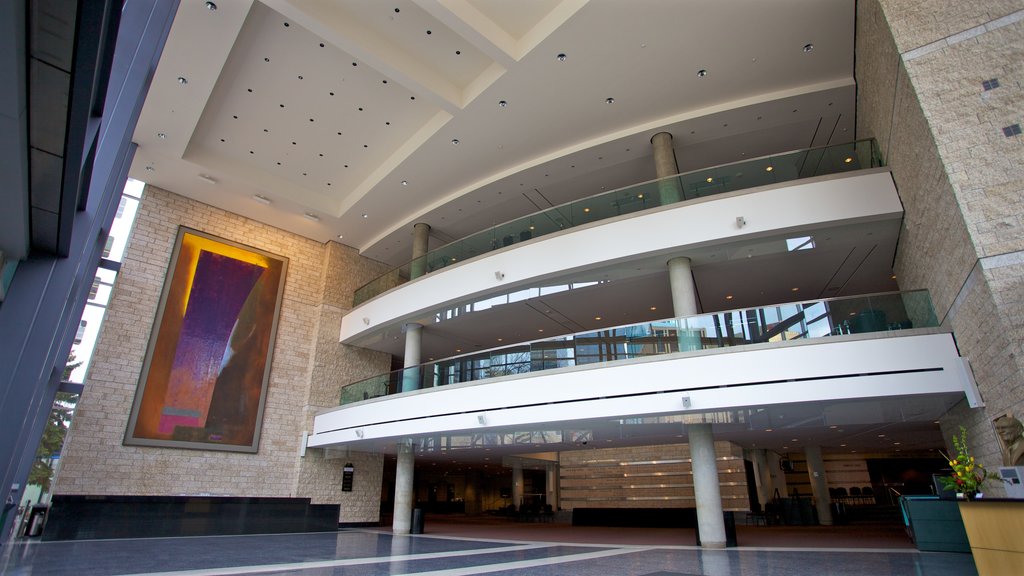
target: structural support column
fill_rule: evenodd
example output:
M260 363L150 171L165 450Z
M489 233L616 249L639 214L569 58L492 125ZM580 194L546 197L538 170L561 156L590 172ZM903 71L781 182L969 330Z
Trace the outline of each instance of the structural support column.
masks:
M425 223L416 223L413 228L412 260L410 270L410 280L423 275L426 270L426 254L428 250L430 226Z
M674 314L677 318L699 314L696 291L692 275L690 258L684 257L677 257L668 261L670 287L673 303ZM690 330L684 321L679 321L677 328L677 336L680 351L701 350L700 330Z
M827 480L823 461L820 446L806 446L805 452L810 482L817 510L819 525L832 525L831 502L827 487Z
M751 449L749 453L753 464L757 481L757 490L759 503L762 510L772 500L773 478L768 468L767 455L765 449Z
M558 500L559 466L558 462L552 462L547 465L546 470L545 495L545 503L551 506L552 511L557 511L559 506Z
M523 499L523 493L524 489L523 482L523 475L522 464L518 461L514 461L512 466L513 470L512 503L517 511L521 510Z
M414 455L411 440L398 443L393 518L393 535L406 535L410 533L414 495L413 490L414 468Z
M419 389L421 385L420 360L422 325L415 323L409 323L404 326L405 336L405 346L401 392L406 392Z
M687 424L687 432L691 456L693 480L697 511L698 528L702 547L709 548L725 548L726 538L714 441L710 424Z
M669 178L679 173L673 146L673 139L672 134L665 132L654 134L651 140L654 156L656 177L658 178L659 197L661 205L672 204L681 200L681 184L679 178Z

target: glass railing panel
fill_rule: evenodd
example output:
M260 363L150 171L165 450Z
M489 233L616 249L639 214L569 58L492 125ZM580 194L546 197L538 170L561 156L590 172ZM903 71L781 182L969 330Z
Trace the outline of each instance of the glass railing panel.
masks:
M345 404L400 392L403 388L403 381L424 388L546 370L667 354L675 352L798 340L850 334L863 334L939 326L927 291L913 291L783 304L656 321L575 334L438 361L374 377L347 385L341 390L341 403Z
M502 224L429 252L425 258L424 273L434 272L452 264L524 241L573 227L651 208L776 183L882 165L879 149L874 139L854 142L753 159L687 173L612 191L562 205ZM419 275L418 268L406 263L401 270L391 271L356 290L353 302L357 305Z

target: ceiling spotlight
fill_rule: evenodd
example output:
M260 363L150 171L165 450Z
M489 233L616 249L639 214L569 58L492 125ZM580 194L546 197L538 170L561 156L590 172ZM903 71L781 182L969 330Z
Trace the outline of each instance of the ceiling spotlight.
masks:
M318 222L320 219L318 215L308 212L306 212L302 215L307 219L314 222Z
M368 218L368 214L366 213L361 214L362 218L366 219Z
M802 49L805 53L807 52L811 52L814 48L813 44L809 43L804 45Z
M713 181L713 177L709 177L705 179L707 183L712 183Z
M507 107L508 103L504 100L500 100L498 104L501 108Z
M451 144L455 145L459 145L460 143L461 142L457 139L452 139L451 142Z
M188 79L182 76L177 77L177 81L180 85L184 85L188 83Z
M272 200L265 196L258 194L254 194L252 197L254 200L262 204L267 205L272 204Z
M218 7L217 6L214 2L210 1L205 1L205 6L208 10L212 11L216 11Z
M799 291L799 287L794 287L790 289L792 292L796 292Z
M158 133L157 136L160 139L166 139L166 134L161 132L162 133Z
M401 183L402 186L407 186L408 184L409 183L405 180L402 180Z
M847 157L844 159L844 163L851 163L853 160L853 158L851 157Z
M765 169L765 171L769 172L773 171L773 167L771 166L767 166Z
M613 104L615 101L615 99L611 97L609 97L605 99L606 104Z
M726 300L731 300L735 297L732 295L727 295L725 296Z
M339 240L344 238L345 237L341 234L338 234L337 237Z
M214 178L206 174L198 174L197 177L205 182L209 184L216 184L217 180Z
M145 170L151 172L155 171L154 167L152 166L147 166L146 165Z
M697 75L698 77L702 78L707 76L708 72L706 69L702 69L698 70Z
M565 53L559 53L556 58L557 58L558 61L563 62L565 61L567 57Z

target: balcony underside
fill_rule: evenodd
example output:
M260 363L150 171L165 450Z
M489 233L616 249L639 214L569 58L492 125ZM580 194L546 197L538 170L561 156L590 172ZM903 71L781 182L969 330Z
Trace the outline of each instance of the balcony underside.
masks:
M448 437L451 447L484 447L489 436L527 431L558 431L558 441L533 443L536 450L555 450L579 447L577 438L598 438L625 421L641 424L665 424L650 436L636 435L635 442L653 443L671 441L685 433L686 422L713 422L716 438L778 450L788 449L789 429L800 430L804 445L817 436L827 448L881 426L907 427L908 431L932 422L956 403L973 394L974 384L964 360L959 357L951 335L927 330L907 330L884 337L839 336L813 341L763 344L711 352L682 353L445 386L359 402L323 412L316 417L308 447L344 446L354 449L390 453L399 440Z

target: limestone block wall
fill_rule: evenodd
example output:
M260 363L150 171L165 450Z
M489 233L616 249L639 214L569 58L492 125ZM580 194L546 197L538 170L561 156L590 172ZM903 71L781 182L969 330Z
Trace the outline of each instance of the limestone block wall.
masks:
M1002 128L1024 122L1024 9L1018 0L993 0L965 3L948 0L927 0L913 3L897 0L865 0L858 2L857 28L858 138L877 137L890 166L906 211L895 267L901 289L928 288L940 319L953 329L961 354L969 359L986 407L977 411L962 405L941 420L946 441L963 425L969 429L973 451L989 468L1000 464L999 449L990 420L1007 411L1024 418L1024 369L1020 319L1024 298L1024 140L1021 136L1005 136ZM997 78L999 86L987 91L983 83Z
M330 241L324 249L321 278L322 298L316 307L317 311L309 391L304 418L304 430L311 431L314 417L319 410L338 406L341 385L364 378L386 372L390 369L390 355L343 345L338 342L342 317L352 306L353 291L385 270L385 265L360 257L354 249ZM320 449L312 449L300 460L296 492L310 497L314 503L341 503L340 523L375 523L379 521L380 500L383 465L383 455L343 451L343 455L328 453ZM352 492L341 491L342 466L351 462L356 469Z
M695 508L691 461L688 443L667 445L569 451L560 453L560 507L565 510L580 508ZM742 511L750 509L742 447L723 441L716 441L715 446L723 511Z
M341 386L335 379L351 367L316 370L321 363L326 367L351 360L349 356L328 354L327 319L341 312L324 304L327 298L341 303L341 294L362 277L379 265L361 259L352 251L328 272L344 279L336 283L330 282L325 261L328 252L349 249L304 238L154 187L147 186L112 296L65 448L54 492L62 494L105 494L150 495L202 494L283 497L297 496L312 497L315 502L339 502L329 494L317 492L309 478L340 487L340 466L329 465L317 476L305 472L299 455L302 432L311 428L311 402L330 396L327 388ZM270 375L258 453L252 454L121 445L124 435L170 256L180 224L290 258ZM364 481L375 481L372 508L379 502L379 463L366 461ZM363 486L361 494L371 493Z

